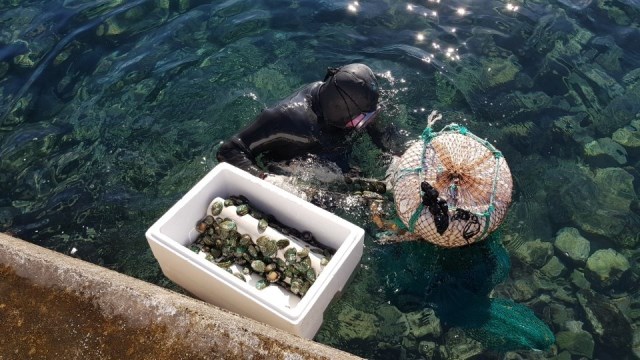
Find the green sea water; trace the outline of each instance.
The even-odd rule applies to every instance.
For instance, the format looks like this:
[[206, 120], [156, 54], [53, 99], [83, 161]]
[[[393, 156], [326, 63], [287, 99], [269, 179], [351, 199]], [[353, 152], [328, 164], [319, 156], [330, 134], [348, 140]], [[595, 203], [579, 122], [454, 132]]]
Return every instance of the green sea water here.
[[[378, 76], [384, 110], [377, 120], [395, 125], [407, 141], [418, 138], [434, 108], [443, 114], [442, 124], [459, 122], [501, 150], [512, 171], [515, 187], [514, 200], [500, 236], [510, 258], [511, 270], [490, 293], [528, 309], [555, 334], [555, 344], [549, 349], [525, 348], [510, 352], [491, 349], [458, 326], [435, 316], [423, 294], [433, 264], [420, 255], [421, 244], [379, 245], [365, 209], [345, 209], [328, 201], [326, 208], [367, 229], [363, 258], [348, 288], [328, 309], [316, 341], [371, 359], [469, 358], [512, 359], [622, 359], [640, 356], [640, 295], [637, 288], [640, 230], [640, 4], [637, 0], [549, 0], [515, 1], [425, 0], [412, 3], [386, 0], [356, 1], [271, 0], [267, 1], [142, 0], [134, 1], [32, 1], [0, 0], [0, 230], [33, 243], [80, 258], [181, 292], [162, 273], [145, 240], [144, 231], [217, 164], [215, 156], [218, 144], [252, 121], [258, 113], [307, 83], [323, 79], [326, 68], [359, 61], [368, 64]], [[384, 176], [385, 157], [365, 135], [354, 140], [352, 162], [368, 177]]]

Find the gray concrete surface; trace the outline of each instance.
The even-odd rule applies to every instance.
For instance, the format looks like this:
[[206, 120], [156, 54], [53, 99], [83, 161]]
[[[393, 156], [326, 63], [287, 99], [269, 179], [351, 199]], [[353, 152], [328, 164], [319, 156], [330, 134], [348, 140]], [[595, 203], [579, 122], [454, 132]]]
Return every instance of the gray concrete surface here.
[[198, 300], [81, 260], [70, 257], [0, 233], [0, 318], [3, 324], [0, 328], [0, 359], [271, 359], [360, 359], [351, 354], [277, 330], [269, 326], [221, 309]]

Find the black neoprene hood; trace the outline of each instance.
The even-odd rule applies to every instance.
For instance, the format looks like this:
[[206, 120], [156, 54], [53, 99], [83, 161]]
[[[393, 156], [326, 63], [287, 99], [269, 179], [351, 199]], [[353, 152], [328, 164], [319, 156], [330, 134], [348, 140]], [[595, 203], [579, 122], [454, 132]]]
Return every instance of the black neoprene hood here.
[[319, 90], [319, 98], [322, 115], [326, 123], [337, 127], [344, 128], [347, 123], [360, 114], [377, 110], [379, 94], [377, 81], [371, 69], [367, 65], [355, 63], [343, 66], [339, 68], [330, 68], [328, 71], [324, 81]]

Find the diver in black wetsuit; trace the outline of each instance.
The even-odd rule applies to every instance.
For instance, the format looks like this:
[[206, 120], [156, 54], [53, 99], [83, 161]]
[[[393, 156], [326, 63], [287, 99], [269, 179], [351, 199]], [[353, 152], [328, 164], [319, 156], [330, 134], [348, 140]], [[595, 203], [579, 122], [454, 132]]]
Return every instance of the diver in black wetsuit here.
[[345, 172], [349, 171], [348, 158], [350, 151], [349, 137], [353, 132], [366, 128], [376, 146], [385, 149], [384, 138], [389, 136], [380, 126], [366, 126], [372, 123], [379, 111], [378, 102], [379, 94], [378, 83], [371, 69], [365, 65], [355, 63], [336, 68], [329, 68], [323, 81], [311, 83], [275, 106], [264, 110], [255, 121], [223, 143], [217, 153], [217, 161], [229, 163], [260, 177], [264, 177], [268, 174], [259, 167], [256, 158], [261, 155], [263, 162], [288, 160], [306, 154], [318, 154], [322, 159], [334, 162]]

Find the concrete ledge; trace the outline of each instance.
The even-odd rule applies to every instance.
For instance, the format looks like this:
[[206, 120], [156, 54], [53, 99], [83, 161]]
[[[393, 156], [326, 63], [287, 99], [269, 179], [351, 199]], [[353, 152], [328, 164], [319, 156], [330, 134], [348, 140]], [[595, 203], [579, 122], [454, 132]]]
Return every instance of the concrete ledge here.
[[281, 359], [360, 359], [353, 355], [277, 330], [266, 325], [223, 310], [200, 301], [90, 263], [61, 254], [0, 233], [0, 318], [3, 322], [0, 334], [0, 360], [21, 358], [68, 359], [90, 358], [111, 359]]

